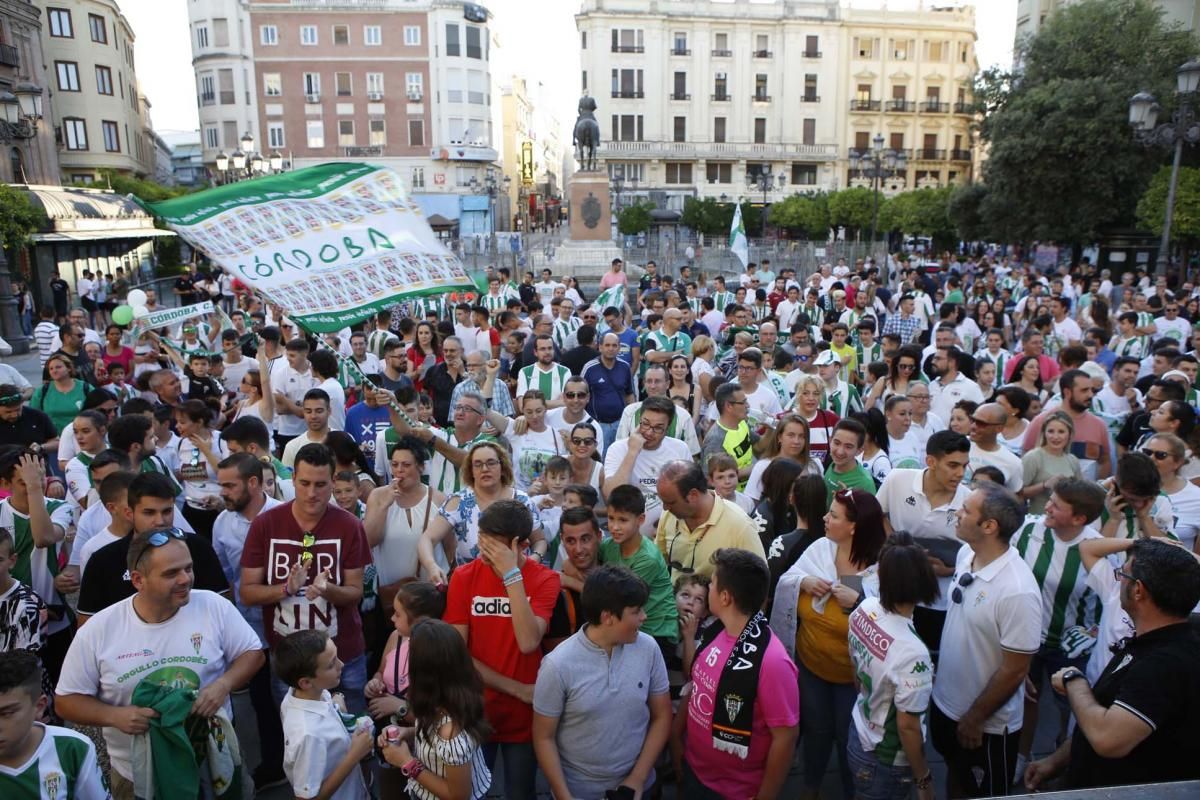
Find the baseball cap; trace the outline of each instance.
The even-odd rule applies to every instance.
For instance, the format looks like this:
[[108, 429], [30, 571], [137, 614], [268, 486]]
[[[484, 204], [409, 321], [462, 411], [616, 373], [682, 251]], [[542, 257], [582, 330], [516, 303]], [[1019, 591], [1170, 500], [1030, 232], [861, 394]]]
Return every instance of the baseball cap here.
[[842, 365], [842, 358], [830, 348], [820, 353], [817, 357], [814, 363], [818, 366], [822, 366], [826, 365], [835, 364]]

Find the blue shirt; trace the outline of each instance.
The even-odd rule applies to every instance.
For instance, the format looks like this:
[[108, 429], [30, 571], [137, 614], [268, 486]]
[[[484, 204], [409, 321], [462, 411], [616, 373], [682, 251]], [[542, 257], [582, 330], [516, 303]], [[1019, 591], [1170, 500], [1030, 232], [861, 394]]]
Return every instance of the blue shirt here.
[[639, 345], [639, 335], [632, 328], [626, 327], [621, 333], [616, 334], [621, 342], [621, 347], [617, 358], [632, 367], [633, 362], [632, 353], [632, 348]]
[[631, 365], [618, 358], [611, 369], [607, 368], [601, 359], [594, 359], [584, 366], [581, 375], [589, 385], [590, 393], [588, 412], [593, 418], [603, 423], [618, 423], [625, 407], [627, 395], [633, 394], [633, 382]]
[[1097, 352], [1096, 362], [1103, 366], [1107, 372], [1111, 373], [1117, 357], [1116, 353], [1111, 350], [1106, 345]]
[[369, 464], [375, 464], [375, 446], [377, 434], [391, 427], [390, 419], [387, 408], [383, 406], [371, 408], [364, 402], [360, 402], [351, 407], [346, 413], [345, 424], [345, 432], [352, 436], [363, 452]]

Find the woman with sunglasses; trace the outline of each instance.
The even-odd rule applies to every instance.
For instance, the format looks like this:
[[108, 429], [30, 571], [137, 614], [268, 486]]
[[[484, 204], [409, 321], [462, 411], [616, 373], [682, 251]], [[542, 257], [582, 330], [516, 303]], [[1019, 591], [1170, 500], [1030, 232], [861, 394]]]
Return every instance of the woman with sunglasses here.
[[1176, 524], [1172, 532], [1189, 550], [1195, 551], [1200, 529], [1200, 487], [1186, 479], [1181, 473], [1188, 460], [1187, 449], [1182, 439], [1171, 433], [1152, 434], [1139, 450], [1152, 459], [1161, 479], [1161, 491], [1169, 500], [1174, 511]]
[[847, 759], [847, 748], [852, 707], [856, 698], [855, 673], [847, 646], [849, 613], [867, 596], [878, 596], [878, 581], [875, 565], [886, 537], [881, 507], [875, 497], [859, 489], [837, 491], [824, 518], [825, 538], [814, 542], [778, 582], [770, 625], [797, 663], [800, 673], [805, 774], [803, 796], [817, 796], [832, 751], [837, 744], [840, 780], [844, 797], [854, 797], [855, 790]]
[[864, 408], [883, 408], [889, 398], [895, 395], [907, 395], [910, 385], [921, 380], [917, 371], [922, 359], [922, 352], [920, 347], [913, 345], [907, 345], [900, 348], [893, 357], [890, 363], [888, 376], [876, 381], [864, 402]]
[[583, 422], [576, 425], [570, 430], [566, 457], [571, 465], [571, 484], [586, 485], [596, 489], [599, 498], [597, 506], [593, 509], [597, 516], [603, 518], [605, 514], [605, 499], [603, 464], [599, 455], [598, 444], [599, 440], [597, 427], [590, 423]]
[[544, 537], [539, 511], [527, 493], [515, 488], [513, 469], [506, 449], [496, 443], [484, 441], [473, 444], [467, 451], [461, 470], [463, 489], [450, 495], [430, 522], [418, 545], [419, 560], [430, 581], [436, 584], [447, 584], [448, 574], [435, 560], [434, 553], [437, 547], [445, 548], [447, 562], [453, 566], [468, 563], [479, 555], [478, 519], [481, 513], [497, 500], [517, 500], [528, 508], [533, 518], [533, 531], [529, 539], [532, 556], [540, 562], [549, 547]]
[[822, 475], [823, 471], [819, 462], [809, 454], [809, 423], [799, 413], [791, 412], [781, 417], [759, 442], [760, 448], [743, 492], [747, 497], [756, 502], [763, 497], [763, 474], [776, 457], [791, 459], [803, 465], [803, 474]]
[[1077, 457], [1069, 452], [1074, 434], [1074, 421], [1065, 411], [1055, 411], [1045, 418], [1040, 435], [1039, 446], [1021, 457], [1023, 472], [1023, 487], [1018, 494], [1028, 501], [1028, 514], [1037, 515], [1042, 513], [1056, 483], [1064, 477], [1081, 478], [1081, 467]]
[[1185, 461], [1180, 470], [1182, 477], [1200, 486], [1200, 463], [1193, 454], [1200, 451], [1200, 428], [1197, 424], [1197, 417], [1194, 407], [1182, 401], [1166, 401], [1150, 413], [1149, 426], [1152, 432], [1148, 436], [1159, 433], [1168, 433], [1173, 434], [1185, 442]]

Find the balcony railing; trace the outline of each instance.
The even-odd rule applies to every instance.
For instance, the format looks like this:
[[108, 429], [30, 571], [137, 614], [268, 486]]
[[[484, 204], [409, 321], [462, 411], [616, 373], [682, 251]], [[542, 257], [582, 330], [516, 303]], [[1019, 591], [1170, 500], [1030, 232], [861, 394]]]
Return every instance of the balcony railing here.
[[972, 161], [972, 154], [970, 150], [955, 149], [951, 151], [950, 160], [968, 162]]
[[765, 59], [773, 57], [773, 52], [769, 50], [759, 50], [754, 52], [753, 57]]
[[[910, 161], [913, 157], [913, 150], [904, 148], [884, 147], [885, 151], [891, 151], [903, 156]], [[870, 152], [870, 148], [856, 148], [852, 147], [847, 149], [847, 157], [853, 157], [857, 155]]]
[[875, 100], [853, 98], [850, 102], [850, 111], [879, 111], [881, 106], [881, 101]]
[[924, 160], [943, 161], [946, 157], [946, 150], [940, 149], [921, 148], [914, 151], [914, 160]]
[[822, 52], [818, 50], [807, 50], [802, 53], [802, 57], [807, 58], [822, 58]]
[[753, 101], [759, 103], [770, 103], [772, 99], [770, 95], [760, 93], [756, 93], [753, 97]]
[[671, 100], [682, 101], [690, 100], [691, 98], [690, 94], [682, 93], [673, 93], [669, 96]]
[[712, 57], [732, 57], [732, 50], [724, 50], [714, 49], [710, 52]]
[[895, 99], [887, 102], [885, 109], [890, 112], [901, 112], [910, 113], [916, 111], [916, 103], [913, 101], [908, 101], [900, 99]]
[[613, 91], [610, 95], [614, 98], [635, 99], [644, 97], [644, 91], [620, 90], [618, 91]]
[[831, 161], [837, 159], [838, 149], [836, 145], [805, 144], [714, 142], [601, 142], [597, 155], [604, 158], [689, 160], [703, 158], [764, 161], [772, 160]]
[[820, 102], [820, 96], [816, 94], [807, 93], [801, 96], [800, 101], [804, 103], [816, 103]]
[[686, 48], [673, 48], [670, 52], [671, 55], [676, 56], [691, 56], [691, 50]]
[[0, 65], [15, 67], [20, 67], [19, 58], [19, 54], [17, 48], [11, 45], [0, 44]]
[[200, 97], [202, 106], [214, 105], [216, 101], [216, 93], [208, 92], [206, 93], [201, 93]]
[[954, 114], [974, 114], [974, 103], [958, 102], [954, 104]]
[[950, 104], [932, 100], [921, 103], [921, 111], [928, 113], [948, 113], [950, 110]]
[[715, 93], [710, 96], [711, 101], [731, 101], [731, 95], [727, 93]]
[[630, 45], [613, 45], [610, 52], [619, 53], [644, 53], [644, 46]]

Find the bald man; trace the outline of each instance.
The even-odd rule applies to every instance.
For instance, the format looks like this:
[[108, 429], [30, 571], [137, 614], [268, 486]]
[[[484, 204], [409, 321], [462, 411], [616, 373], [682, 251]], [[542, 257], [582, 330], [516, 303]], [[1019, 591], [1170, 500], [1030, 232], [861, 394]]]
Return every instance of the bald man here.
[[1006, 447], [998, 443], [998, 437], [1008, 418], [1008, 413], [1004, 407], [997, 403], [987, 403], [977, 407], [971, 419], [971, 448], [969, 458], [968, 472], [972, 473], [979, 468], [985, 466], [993, 466], [1000, 470], [1005, 477], [1005, 487], [1015, 493], [1019, 493], [1023, 485], [1023, 470], [1021, 460]]

